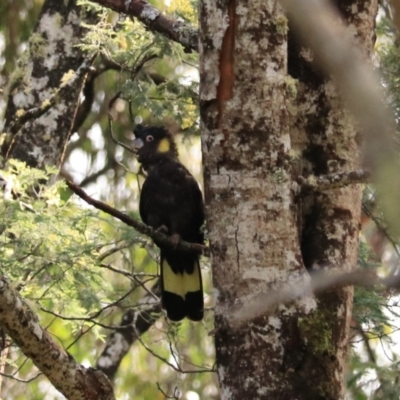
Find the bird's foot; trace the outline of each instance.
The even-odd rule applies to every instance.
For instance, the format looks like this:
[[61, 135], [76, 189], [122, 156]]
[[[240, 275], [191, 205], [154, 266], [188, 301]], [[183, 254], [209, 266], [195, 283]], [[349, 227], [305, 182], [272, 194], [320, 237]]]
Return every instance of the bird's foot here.
[[165, 233], [163, 234], [168, 234], [168, 228], [164, 225], [159, 226], [156, 230], [158, 232]]
[[171, 241], [173, 245], [174, 248], [176, 248], [181, 240], [181, 239], [180, 235], [175, 233], [171, 235]]
[[[181, 240], [181, 238], [179, 234], [175, 233], [170, 236], [170, 239], [173, 246], [173, 248], [176, 248]], [[155, 230], [158, 232], [165, 233], [163, 234], [168, 234], [168, 229], [165, 225], [161, 225]]]

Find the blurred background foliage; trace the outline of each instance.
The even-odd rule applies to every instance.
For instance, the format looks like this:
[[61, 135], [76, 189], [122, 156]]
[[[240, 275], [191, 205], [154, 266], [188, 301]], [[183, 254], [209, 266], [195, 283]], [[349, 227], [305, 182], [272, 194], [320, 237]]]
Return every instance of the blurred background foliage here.
[[[61, 181], [48, 188], [44, 183], [53, 171], [34, 171], [15, 161], [1, 175], [13, 182], [14, 192], [7, 193], [0, 201], [0, 270], [12, 280], [40, 317], [41, 322], [80, 363], [94, 366], [113, 325], [118, 325], [124, 310], [137, 308], [139, 300], [154, 283], [158, 272], [157, 262], [158, 252], [150, 240], [118, 221], [85, 205], [70, 194]], [[122, 17], [82, 0], [81, 5], [95, 8], [101, 16], [100, 22], [91, 28], [81, 47], [99, 56], [83, 93], [72, 138], [66, 153], [61, 175], [81, 184], [89, 194], [137, 217], [139, 189], [142, 181], [138, 164], [132, 154], [111, 140], [108, 122], [108, 111], [113, 116], [113, 134], [120, 142], [130, 145], [134, 123], [165, 124], [176, 136], [182, 161], [201, 183], [201, 159], [198, 108], [198, 55], [185, 52], [181, 46], [147, 30], [137, 21]], [[120, 366], [114, 383], [118, 399], [164, 399], [166, 394], [172, 398], [191, 400], [219, 398], [216, 376], [212, 371], [214, 362], [212, 297], [209, 265], [205, 258], [202, 262], [207, 311], [204, 322], [171, 324], [161, 315], [151, 329], [134, 344]], [[397, 293], [372, 291], [356, 288], [347, 377], [349, 399], [398, 399], [400, 391], [399, 371], [400, 341], [399, 299]], [[14, 0], [0, 2], [0, 35], [0, 114], [4, 114], [10, 77], [27, 43], [40, 11], [42, 0]], [[398, 239], [391, 236], [376, 205], [373, 188], [367, 187], [364, 194], [362, 227], [359, 260], [360, 267], [378, 269], [383, 276], [395, 272], [399, 257]], [[400, 114], [400, 54], [398, 37], [391, 22], [392, 14], [388, 3], [382, 0], [377, 29], [376, 59], [382, 72], [382, 81], [398, 119]], [[2, 399], [56, 399], [62, 397], [24, 356], [11, 344], [1, 394]], [[197, 25], [197, 0], [153, 0], [152, 4], [173, 17]]]

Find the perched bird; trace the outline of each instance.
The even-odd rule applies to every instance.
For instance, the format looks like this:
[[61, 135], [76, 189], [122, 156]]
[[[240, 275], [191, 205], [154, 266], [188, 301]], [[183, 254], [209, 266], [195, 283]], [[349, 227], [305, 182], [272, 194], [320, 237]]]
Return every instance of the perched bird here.
[[[171, 236], [176, 244], [181, 240], [193, 243], [203, 243], [204, 238], [201, 230], [204, 220], [204, 205], [201, 191], [198, 184], [192, 175], [179, 161], [176, 145], [170, 132], [163, 127], [138, 125], [134, 130], [135, 139], [132, 145], [137, 154], [138, 159], [147, 174], [140, 196], [140, 214], [144, 223]], [[198, 255], [190, 252], [181, 251], [155, 242], [160, 249], [160, 266], [162, 298], [162, 306], [166, 309], [169, 320], [178, 321], [182, 320], [185, 316], [194, 321], [200, 321], [203, 317], [203, 296], [202, 281]]]

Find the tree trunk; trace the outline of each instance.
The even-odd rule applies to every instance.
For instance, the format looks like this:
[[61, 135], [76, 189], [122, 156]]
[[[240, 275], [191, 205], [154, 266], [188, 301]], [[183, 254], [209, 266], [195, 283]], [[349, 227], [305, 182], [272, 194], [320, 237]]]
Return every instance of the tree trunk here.
[[44, 106], [59, 89], [62, 83], [83, 64], [87, 57], [81, 49], [75, 45], [80, 43], [86, 31], [81, 22], [92, 23], [96, 21], [97, 16], [87, 14], [83, 8], [77, 6], [76, 1], [61, 2], [57, 0], [46, 0], [44, 4], [35, 29], [31, 36], [28, 48], [18, 62], [18, 66], [11, 79], [4, 129], [8, 134], [1, 152], [6, 158], [15, 158], [26, 162], [29, 166], [43, 168], [47, 165], [61, 166], [64, 152], [70, 135], [81, 91], [87, 74], [82, 74], [73, 86], [60, 97], [52, 108], [39, 118], [30, 120], [17, 132], [13, 132], [12, 126], [16, 119], [32, 108]]
[[[359, 169], [359, 145], [357, 141], [357, 132], [348, 113], [344, 109], [333, 83], [322, 77], [316, 68], [312, 66], [306, 56], [308, 51], [296, 43], [295, 32], [290, 34], [289, 43], [289, 74], [298, 80], [296, 106], [297, 113], [292, 129], [292, 142], [297, 144], [302, 155], [301, 173], [305, 176], [318, 176]], [[347, 272], [355, 268], [357, 264], [359, 227], [361, 204], [361, 185], [354, 185], [337, 189], [317, 190], [302, 199], [301, 210], [302, 231], [301, 244], [303, 259], [307, 269]], [[345, 389], [343, 376], [345, 366], [352, 309], [353, 287], [345, 287], [335, 290], [330, 290], [318, 296], [318, 309], [311, 317], [303, 321], [308, 340], [301, 374], [310, 399], [344, 399]], [[366, 2], [337, 1], [337, 6], [368, 57], [373, 49], [377, 0]]]
[[[216, 301], [216, 348], [219, 377], [223, 399], [342, 399], [344, 395], [343, 373], [352, 303], [352, 288], [332, 290], [319, 296], [316, 304], [311, 296], [293, 305], [281, 305], [274, 314], [254, 318], [245, 326], [235, 325], [233, 310], [250, 303], [257, 294], [284, 287], [283, 283], [298, 283], [307, 279], [306, 266], [309, 271], [318, 269], [348, 271], [356, 266], [361, 190], [359, 186], [328, 190], [316, 190], [296, 204], [292, 190], [292, 174], [319, 175], [352, 170], [358, 168], [358, 147], [355, 130], [337, 95], [332, 83], [324, 79], [309, 63], [310, 52], [293, 43], [295, 33], [290, 35], [288, 52], [286, 19], [275, 1], [239, 1], [215, 2], [203, 0], [201, 4], [201, 20], [200, 45], [202, 86], [200, 95], [205, 193]], [[373, 23], [376, 11], [376, 2], [347, 4], [340, 7], [348, 13], [344, 15], [366, 49], [372, 49]], [[296, 81], [287, 75], [287, 57], [289, 57], [289, 72]]]
[[304, 356], [298, 317], [310, 312], [315, 306], [314, 298], [308, 297], [293, 305], [283, 306], [274, 315], [258, 317], [245, 326], [230, 324], [231, 310], [239, 305], [250, 303], [256, 295], [288, 282], [301, 282], [307, 279], [301, 256], [296, 223], [294, 215], [291, 173], [289, 122], [286, 99], [287, 95], [286, 73], [287, 59], [287, 23], [282, 11], [275, 1], [242, 1], [216, 2], [203, 0], [201, 4], [200, 54], [201, 58], [201, 118], [203, 133], [202, 141], [206, 207], [212, 257], [213, 278], [216, 296], [216, 351], [219, 377], [223, 399], [270, 399], [276, 397], [284, 399], [299, 398], [296, 376]]

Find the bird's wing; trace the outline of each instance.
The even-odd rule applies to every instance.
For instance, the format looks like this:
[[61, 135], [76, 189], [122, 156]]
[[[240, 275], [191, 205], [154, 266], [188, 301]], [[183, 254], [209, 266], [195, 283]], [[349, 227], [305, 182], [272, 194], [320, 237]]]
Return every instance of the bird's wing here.
[[197, 182], [185, 167], [179, 163], [175, 162], [171, 162], [160, 167], [149, 174], [142, 188], [140, 203], [140, 213], [143, 221], [157, 229], [162, 225], [167, 227], [170, 234], [175, 233], [179, 234], [183, 239], [188, 240], [199, 241], [196, 235], [204, 221], [204, 209], [201, 191]]

